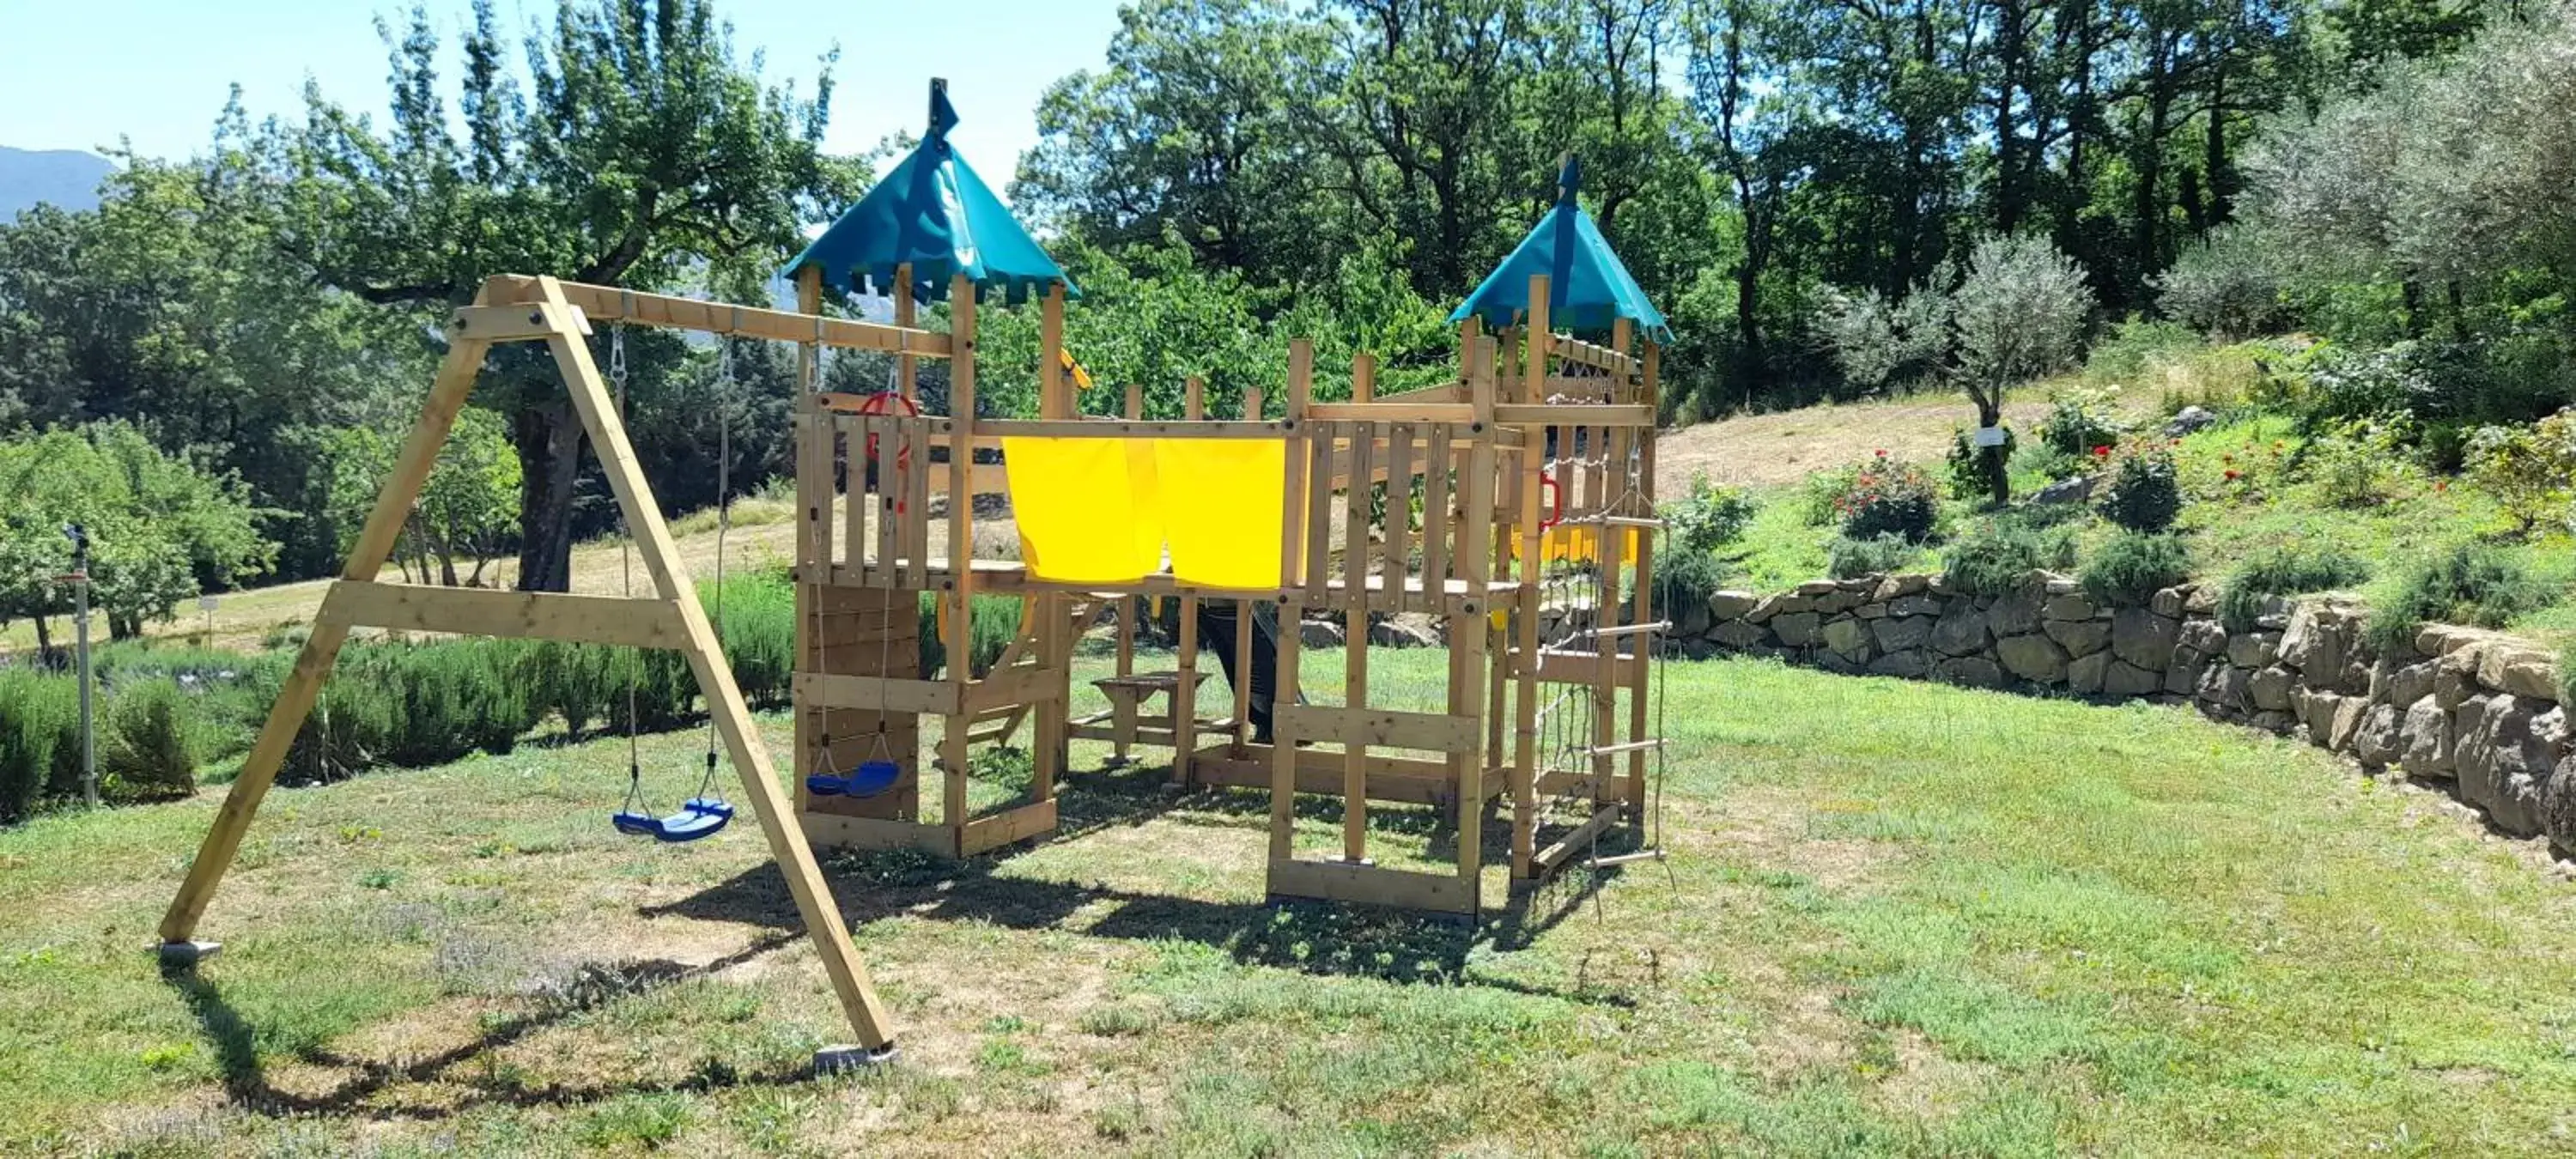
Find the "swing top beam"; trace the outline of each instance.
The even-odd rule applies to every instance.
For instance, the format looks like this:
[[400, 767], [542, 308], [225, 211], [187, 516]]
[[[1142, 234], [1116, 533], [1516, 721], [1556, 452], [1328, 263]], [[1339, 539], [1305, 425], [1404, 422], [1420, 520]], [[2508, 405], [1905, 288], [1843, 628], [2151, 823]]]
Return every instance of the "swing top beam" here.
[[[944, 358], [953, 355], [950, 335], [912, 327], [823, 317], [812, 314], [730, 305], [682, 297], [576, 282], [556, 282], [564, 302], [576, 308], [591, 322], [611, 322], [840, 348]], [[485, 303], [503, 305], [540, 305], [546, 297], [536, 277], [498, 274], [485, 282]]]

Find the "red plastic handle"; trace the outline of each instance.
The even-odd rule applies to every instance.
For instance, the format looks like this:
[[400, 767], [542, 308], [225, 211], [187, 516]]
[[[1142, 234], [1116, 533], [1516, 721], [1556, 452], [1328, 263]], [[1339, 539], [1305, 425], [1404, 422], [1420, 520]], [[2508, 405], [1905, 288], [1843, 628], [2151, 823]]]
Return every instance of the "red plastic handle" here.
[[1562, 489], [1557, 480], [1550, 476], [1542, 473], [1539, 479], [1542, 490], [1553, 495], [1551, 514], [1540, 522], [1542, 530], [1551, 528], [1562, 521], [1563, 498]]

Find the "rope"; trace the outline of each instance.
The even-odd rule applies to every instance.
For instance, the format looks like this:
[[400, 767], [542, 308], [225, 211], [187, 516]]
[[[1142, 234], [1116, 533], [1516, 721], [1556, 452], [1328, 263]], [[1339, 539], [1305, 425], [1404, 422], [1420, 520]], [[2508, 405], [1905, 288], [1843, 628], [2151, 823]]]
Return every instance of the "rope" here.
[[[625, 805], [627, 811], [642, 811], [639, 807], [644, 803], [640, 783], [640, 748], [638, 716], [638, 686], [641, 676], [641, 661], [631, 650], [624, 655], [630, 669], [627, 693], [626, 732], [629, 754], [629, 783]], [[610, 373], [620, 425], [624, 424], [628, 408], [629, 367], [625, 342], [625, 329], [622, 325], [611, 328]], [[620, 505], [621, 590], [623, 596], [632, 597], [632, 553], [631, 532]]]
[[[730, 338], [719, 338], [718, 391], [719, 468], [718, 472], [719, 514], [717, 529], [713, 629], [721, 655], [724, 643], [727, 557], [730, 515], [730, 431], [734, 416], [734, 380]], [[718, 731], [715, 718], [715, 706], [709, 705], [704, 771], [697, 796], [704, 799], [712, 790], [718, 758]]]

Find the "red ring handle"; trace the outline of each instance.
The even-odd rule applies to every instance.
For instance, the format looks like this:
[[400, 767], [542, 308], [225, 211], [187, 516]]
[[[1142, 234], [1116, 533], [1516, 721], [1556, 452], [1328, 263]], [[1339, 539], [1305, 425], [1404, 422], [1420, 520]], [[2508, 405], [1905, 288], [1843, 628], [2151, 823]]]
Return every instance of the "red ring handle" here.
[[1542, 520], [1541, 529], [1546, 530], [1562, 522], [1563, 495], [1561, 485], [1552, 477], [1543, 473], [1538, 477], [1542, 490], [1553, 495], [1551, 514]]

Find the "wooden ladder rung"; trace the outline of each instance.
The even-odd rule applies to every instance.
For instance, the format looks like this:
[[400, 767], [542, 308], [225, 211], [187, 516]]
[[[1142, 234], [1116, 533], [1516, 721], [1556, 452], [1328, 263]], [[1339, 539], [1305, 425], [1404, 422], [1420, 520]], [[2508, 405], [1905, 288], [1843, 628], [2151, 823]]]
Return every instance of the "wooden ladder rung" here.
[[1658, 749], [1665, 744], [1664, 738], [1655, 737], [1586, 748], [1578, 751], [1591, 756], [1601, 756]]
[[1580, 635], [1590, 639], [1604, 639], [1653, 634], [1669, 630], [1672, 625], [1667, 620], [1645, 623], [1585, 629]]
[[1588, 515], [1559, 521], [1555, 526], [1601, 527], [1615, 527], [1654, 530], [1666, 527], [1665, 521], [1659, 518], [1609, 515]]

